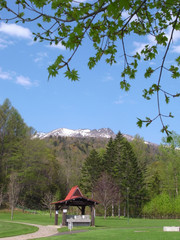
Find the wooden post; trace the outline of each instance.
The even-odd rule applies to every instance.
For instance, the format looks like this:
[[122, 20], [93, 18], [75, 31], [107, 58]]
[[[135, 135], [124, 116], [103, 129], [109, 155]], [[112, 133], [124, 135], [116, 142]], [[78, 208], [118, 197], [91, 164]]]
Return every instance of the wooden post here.
[[85, 215], [85, 206], [82, 206], [81, 215]]
[[94, 205], [92, 206], [91, 207], [91, 226], [95, 226], [95, 209]]
[[55, 225], [58, 225], [58, 208], [55, 204]]
[[62, 226], [66, 226], [66, 217], [67, 209], [63, 209], [62, 220]]

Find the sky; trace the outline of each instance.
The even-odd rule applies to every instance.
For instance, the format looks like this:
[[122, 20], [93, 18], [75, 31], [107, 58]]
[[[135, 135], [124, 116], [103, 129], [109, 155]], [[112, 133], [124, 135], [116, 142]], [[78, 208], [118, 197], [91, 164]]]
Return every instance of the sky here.
[[[82, 45], [73, 59], [71, 63], [72, 68], [77, 69], [80, 77], [79, 81], [72, 82], [64, 77], [63, 70], [57, 77], [48, 79], [48, 73], [47, 68], [56, 58], [60, 54], [67, 56], [71, 55], [61, 44], [51, 46], [46, 42], [34, 42], [32, 32], [37, 31], [37, 27], [35, 23], [27, 24], [16, 24], [12, 22], [6, 23], [0, 20], [0, 106], [7, 97], [13, 106], [17, 109], [27, 125], [32, 127], [38, 132], [48, 132], [58, 128], [81, 129], [88, 129], [111, 128], [116, 134], [119, 130], [124, 134], [134, 136], [137, 134], [145, 140], [151, 142], [159, 144], [164, 136], [160, 131], [162, 127], [159, 118], [148, 127], [139, 128], [136, 123], [138, 118], [145, 119], [146, 116], [153, 118], [157, 115], [157, 101], [155, 95], [149, 102], [142, 97], [142, 92], [144, 88], [151, 85], [153, 81], [157, 80], [158, 74], [155, 73], [151, 79], [145, 79], [144, 74], [145, 68], [149, 66], [156, 68], [160, 63], [164, 53], [164, 49], [160, 47], [157, 61], [142, 63], [140, 67], [135, 80], [131, 80], [131, 88], [129, 92], [125, 92], [120, 89], [121, 73], [124, 65], [122, 57], [122, 48], [119, 44], [117, 63], [112, 66], [107, 65], [103, 59], [98, 63], [94, 69], [90, 70], [87, 65], [88, 58], [93, 55], [93, 50], [89, 40], [84, 40]], [[180, 99], [177, 98], [170, 101], [168, 105], [164, 103], [164, 97], [161, 98], [161, 108], [163, 113], [168, 115], [170, 111], [176, 117], [165, 119], [165, 123], [168, 124], [170, 129], [180, 134]], [[131, 55], [138, 51], [140, 51], [145, 44], [152, 44], [154, 40], [150, 36], [142, 37], [132, 36], [130, 39], [126, 39], [125, 43], [128, 51]], [[173, 40], [173, 44], [168, 54], [166, 65], [167, 67], [174, 62], [174, 59], [180, 55], [180, 31], [175, 33]], [[179, 79], [172, 79], [168, 73], [164, 73], [163, 78], [163, 86], [165, 90], [170, 91], [174, 94], [180, 91], [180, 86]], [[3, 17], [2, 13], [0, 11], [0, 17]], [[167, 36], [170, 34], [167, 29]]]

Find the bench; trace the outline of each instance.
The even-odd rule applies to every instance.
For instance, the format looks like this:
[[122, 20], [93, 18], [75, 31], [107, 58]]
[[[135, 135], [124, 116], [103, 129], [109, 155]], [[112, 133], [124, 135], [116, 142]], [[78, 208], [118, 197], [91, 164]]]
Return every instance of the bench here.
[[69, 225], [67, 224], [72, 223], [74, 227], [75, 226], [90, 226], [91, 224], [91, 220], [89, 215], [67, 215], [66, 218], [66, 225]]

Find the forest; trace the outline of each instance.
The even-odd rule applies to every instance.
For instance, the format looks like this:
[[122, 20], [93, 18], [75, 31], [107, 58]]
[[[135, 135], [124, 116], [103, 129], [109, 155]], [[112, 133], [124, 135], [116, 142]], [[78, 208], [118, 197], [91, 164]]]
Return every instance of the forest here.
[[92, 197], [100, 202], [97, 208], [97, 214], [105, 216], [127, 216], [138, 217], [175, 218], [180, 216], [180, 197], [179, 193], [180, 189], [180, 136], [173, 131], [171, 143], [167, 143], [166, 139], [162, 139], [162, 144], [159, 146], [145, 144], [143, 139], [137, 135], [132, 142], [128, 142], [119, 131], [114, 139], [94, 138], [80, 138], [60, 137], [56, 138], [52, 137], [42, 140], [32, 137], [35, 131], [32, 127], [27, 126], [20, 114], [12, 105], [9, 99], [6, 99], [0, 107], [0, 208], [10, 208], [12, 212], [15, 207], [34, 209], [49, 209], [51, 202], [64, 199], [71, 187], [77, 184], [85, 196]]

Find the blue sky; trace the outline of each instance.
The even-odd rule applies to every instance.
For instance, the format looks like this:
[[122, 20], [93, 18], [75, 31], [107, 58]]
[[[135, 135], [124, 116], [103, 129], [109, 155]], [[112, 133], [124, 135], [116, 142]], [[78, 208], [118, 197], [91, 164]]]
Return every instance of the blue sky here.
[[[159, 144], [164, 135], [160, 132], [161, 126], [159, 119], [154, 122], [148, 127], [138, 128], [136, 124], [138, 117], [144, 119], [146, 116], [153, 117], [157, 116], [157, 101], [154, 95], [151, 101], [146, 101], [142, 96], [142, 90], [156, 80], [157, 75], [153, 75], [153, 79], [144, 79], [144, 69], [148, 66], [157, 67], [163, 56], [164, 49], [159, 49], [159, 53], [157, 61], [142, 63], [135, 80], [131, 81], [132, 86], [130, 92], [125, 92], [120, 89], [121, 72], [123, 68], [123, 59], [119, 56], [117, 64], [110, 66], [106, 64], [104, 60], [98, 63], [94, 69], [89, 70], [87, 66], [88, 57], [93, 55], [93, 50], [89, 42], [85, 40], [83, 45], [77, 53], [71, 64], [71, 66], [79, 71], [80, 80], [76, 82], [72, 82], [64, 78], [63, 71], [55, 78], [51, 78], [48, 82], [48, 73], [47, 68], [56, 58], [61, 53], [68, 56], [69, 52], [60, 44], [57, 46], [49, 46], [47, 42], [38, 43], [34, 43], [32, 33], [37, 27], [33, 24], [22, 25], [18, 24], [0, 22], [0, 104], [2, 104], [7, 97], [16, 109], [17, 109], [28, 126], [32, 126], [36, 130], [42, 132], [48, 132], [63, 127], [73, 129], [85, 128], [96, 129], [107, 127], [111, 128], [116, 133], [119, 131], [126, 134], [133, 135], [138, 134], [146, 140]], [[169, 119], [165, 120], [172, 130], [180, 134], [180, 99], [173, 99], [168, 105], [164, 104], [164, 99], [162, 96], [162, 110], [165, 115], [171, 112], [175, 115], [175, 119]], [[132, 38], [126, 40], [126, 46], [129, 53], [132, 53], [141, 49], [144, 44], [151, 43], [155, 40], [149, 37], [138, 38], [132, 35]], [[173, 59], [180, 54], [180, 32], [176, 32], [174, 37], [173, 44], [168, 54], [166, 67], [173, 63]], [[171, 90], [174, 93], [179, 92], [180, 88], [179, 79], [175, 80], [170, 78], [169, 74], [164, 73], [163, 78], [163, 85], [167, 91]], [[118, 56], [122, 55], [122, 50], [120, 45], [119, 48]], [[167, 37], [169, 33], [167, 30]]]

